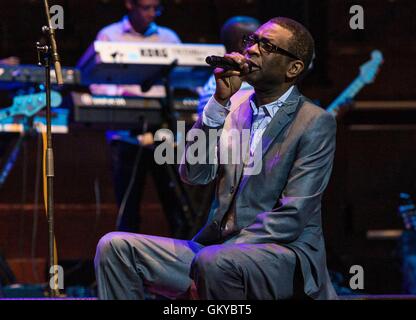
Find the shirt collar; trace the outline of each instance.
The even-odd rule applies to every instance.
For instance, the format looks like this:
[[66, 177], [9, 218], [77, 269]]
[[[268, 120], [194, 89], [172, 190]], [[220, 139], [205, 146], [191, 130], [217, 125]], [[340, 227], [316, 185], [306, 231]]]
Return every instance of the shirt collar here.
[[255, 95], [253, 94], [250, 99], [250, 104], [253, 111], [253, 116], [255, 116], [258, 114], [259, 110], [260, 109], [264, 110], [265, 114], [270, 117], [274, 117], [274, 116], [277, 112], [279, 108], [287, 99], [290, 95], [294, 87], [293, 84], [286, 92], [275, 101], [272, 102], [268, 104], [257, 107], [255, 103], [255, 98], [254, 100]]
[[[127, 15], [125, 15], [122, 20], [122, 29], [124, 33], [138, 33], [133, 27], [131, 24]], [[156, 23], [154, 22], [152, 22], [149, 26], [144, 34], [141, 34], [146, 37], [147, 37], [152, 35], [158, 33], [158, 27]]]

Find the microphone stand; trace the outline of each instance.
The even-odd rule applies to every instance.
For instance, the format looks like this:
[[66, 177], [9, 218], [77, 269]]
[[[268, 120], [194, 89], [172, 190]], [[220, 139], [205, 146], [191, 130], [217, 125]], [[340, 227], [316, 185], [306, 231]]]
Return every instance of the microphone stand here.
[[57, 271], [57, 263], [55, 255], [54, 215], [53, 178], [54, 180], [54, 163], [52, 143], [51, 120], [51, 79], [50, 74], [52, 62], [54, 64], [56, 77], [58, 85], [63, 84], [62, 72], [55, 38], [55, 34], [50, 17], [48, 1], [44, 0], [44, 7], [47, 20], [47, 26], [42, 26], [42, 33], [47, 36], [47, 45], [41, 45], [38, 41], [36, 45], [38, 56], [38, 65], [45, 67], [46, 109], [46, 133], [47, 137], [46, 152], [46, 175], [47, 205], [46, 210], [48, 221], [49, 260], [49, 274], [53, 269], [53, 274], [51, 275], [50, 288], [50, 297], [55, 297], [59, 295], [59, 289], [57, 285], [58, 278]]

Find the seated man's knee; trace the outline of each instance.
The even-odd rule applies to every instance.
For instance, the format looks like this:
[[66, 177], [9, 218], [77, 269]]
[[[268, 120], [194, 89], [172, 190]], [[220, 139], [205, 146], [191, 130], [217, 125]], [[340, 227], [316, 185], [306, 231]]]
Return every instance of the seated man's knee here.
[[96, 249], [95, 264], [101, 264], [105, 263], [115, 255], [120, 252], [124, 251], [128, 247], [128, 243], [120, 232], [112, 232], [103, 236], [99, 241]]
[[201, 277], [212, 279], [223, 276], [225, 271], [226, 272], [233, 268], [232, 256], [232, 252], [222, 245], [215, 245], [206, 247], [198, 252], [193, 261], [192, 264], [191, 272], [194, 279]]

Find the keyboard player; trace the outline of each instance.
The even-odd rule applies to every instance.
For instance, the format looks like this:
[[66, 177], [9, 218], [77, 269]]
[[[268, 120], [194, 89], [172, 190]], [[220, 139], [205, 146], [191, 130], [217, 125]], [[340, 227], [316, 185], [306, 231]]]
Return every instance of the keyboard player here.
[[[140, 220], [139, 209], [144, 190], [147, 172], [152, 174], [163, 209], [171, 226], [172, 234], [179, 237], [187, 233], [183, 228], [183, 222], [181, 209], [171, 189], [166, 168], [155, 163], [153, 156], [153, 133], [159, 128], [150, 128], [145, 132], [129, 132], [133, 136], [137, 136], [143, 147], [139, 153], [139, 147], [122, 141], [118, 137], [123, 136], [115, 132], [107, 133], [111, 151], [111, 159], [116, 199], [120, 209], [116, 227], [120, 231], [139, 232]], [[181, 43], [178, 35], [171, 29], [157, 25], [154, 20], [162, 14], [162, 7], [159, 0], [124, 0], [127, 13], [121, 20], [102, 29], [98, 34], [96, 40], [101, 41], [153, 42], [170, 43]], [[107, 95], [144, 96], [140, 86], [128, 85], [93, 85], [89, 88], [93, 94]], [[158, 85], [156, 89], [150, 90], [147, 95], [159, 96]]]

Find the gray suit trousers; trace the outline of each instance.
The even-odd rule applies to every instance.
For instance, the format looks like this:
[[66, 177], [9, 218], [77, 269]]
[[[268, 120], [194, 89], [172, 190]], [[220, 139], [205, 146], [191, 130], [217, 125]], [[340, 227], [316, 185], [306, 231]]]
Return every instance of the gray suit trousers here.
[[296, 254], [285, 247], [274, 244], [229, 244], [225, 243], [217, 245], [203, 246], [195, 242], [147, 235], [119, 232], [114, 232], [106, 235], [100, 240], [97, 248], [95, 260], [95, 269], [98, 288], [98, 295], [100, 299], [119, 299], [128, 300], [145, 298], [145, 290], [170, 298], [177, 298], [182, 296], [190, 287], [193, 280], [197, 289], [198, 295], [201, 299], [218, 300], [237, 300], [254, 299], [271, 300], [291, 298], [293, 294], [296, 262]]

